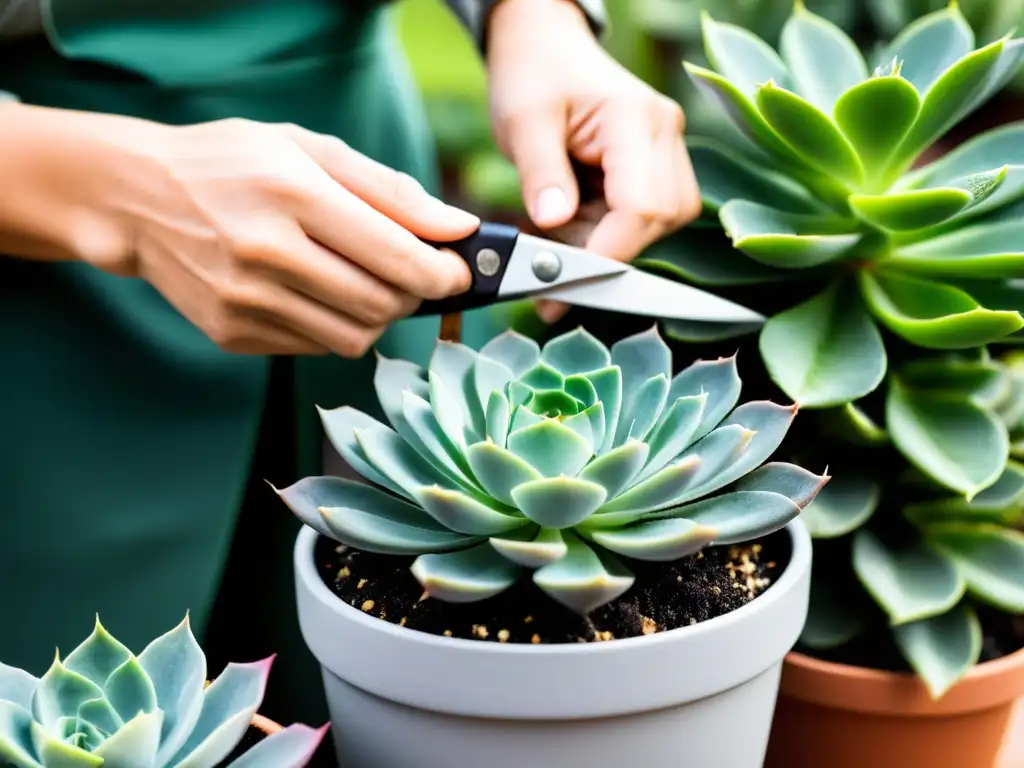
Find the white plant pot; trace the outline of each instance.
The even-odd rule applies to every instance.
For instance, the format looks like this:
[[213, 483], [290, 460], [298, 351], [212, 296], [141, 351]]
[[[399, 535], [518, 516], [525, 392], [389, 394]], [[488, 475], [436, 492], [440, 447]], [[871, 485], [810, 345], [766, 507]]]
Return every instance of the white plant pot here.
[[807, 613], [812, 543], [804, 526], [798, 519], [788, 526], [793, 552], [785, 571], [767, 591], [737, 610], [702, 623], [652, 635], [598, 643], [534, 645], [503, 644], [437, 636], [384, 622], [344, 603], [325, 586], [313, 563], [316, 532], [305, 526], [296, 541], [295, 560], [299, 622], [306, 642], [321, 664], [339, 762], [345, 768], [627, 768], [760, 768], [764, 758], [784, 657], [796, 643]]

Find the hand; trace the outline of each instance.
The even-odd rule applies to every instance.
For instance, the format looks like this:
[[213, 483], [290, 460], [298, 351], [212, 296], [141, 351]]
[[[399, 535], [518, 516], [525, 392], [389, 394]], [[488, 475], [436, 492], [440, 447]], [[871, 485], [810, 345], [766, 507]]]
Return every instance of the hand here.
[[335, 139], [293, 126], [261, 124], [235, 119], [177, 128], [106, 116], [85, 116], [86, 120], [125, 121], [106, 124], [102, 134], [116, 137], [116, 147], [91, 153], [103, 159], [75, 170], [73, 179], [85, 179], [90, 171], [103, 181], [81, 190], [64, 229], [75, 232], [72, 249], [79, 258], [111, 273], [144, 278], [225, 351], [256, 354], [336, 354], [347, 357], [363, 356], [390, 323], [413, 312], [422, 299], [439, 299], [468, 290], [472, 277], [461, 258], [422, 243], [417, 235], [441, 242], [469, 235], [479, 224], [475, 216], [442, 204], [410, 177], [380, 165]]
[[[614, 259], [629, 262], [650, 244], [699, 216], [700, 196], [683, 139], [684, 117], [679, 105], [649, 87], [618, 64], [598, 44], [578, 7], [567, 0], [503, 0], [492, 11], [487, 42], [491, 114], [499, 147], [518, 167], [527, 211], [538, 228], [552, 230], [572, 221], [579, 211], [580, 192], [570, 164], [570, 155], [582, 164], [603, 170], [604, 212], [589, 230], [583, 247]], [[541, 302], [537, 312], [550, 323], [563, 316], [567, 308], [554, 302]]]

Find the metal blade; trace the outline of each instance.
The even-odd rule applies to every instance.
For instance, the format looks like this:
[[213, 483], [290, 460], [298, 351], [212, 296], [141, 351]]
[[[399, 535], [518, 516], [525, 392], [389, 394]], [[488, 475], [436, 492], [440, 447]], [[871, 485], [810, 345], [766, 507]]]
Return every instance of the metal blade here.
[[553, 299], [576, 305], [659, 318], [721, 323], [764, 325], [765, 317], [753, 311], [704, 291], [648, 273], [630, 268], [618, 274], [559, 286], [547, 290], [535, 292], [532, 297], [538, 299]]
[[521, 233], [517, 240], [498, 291], [498, 296], [509, 297], [529, 295], [572, 282], [619, 274], [632, 269], [629, 265], [606, 258], [576, 247]]

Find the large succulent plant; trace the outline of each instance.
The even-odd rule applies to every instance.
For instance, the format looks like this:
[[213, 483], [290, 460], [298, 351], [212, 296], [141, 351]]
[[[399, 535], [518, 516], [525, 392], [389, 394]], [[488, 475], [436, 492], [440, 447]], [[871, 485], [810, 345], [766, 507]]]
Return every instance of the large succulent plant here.
[[410, 569], [430, 596], [455, 603], [481, 600], [505, 590], [529, 569], [541, 590], [574, 611], [585, 613], [623, 594], [635, 579], [616, 556], [666, 562], [694, 553], [709, 544], [738, 542], [774, 532], [799, 514], [828, 479], [786, 463], [761, 464], [777, 449], [797, 410], [764, 401], [736, 406], [741, 385], [733, 358], [697, 362], [672, 378], [672, 353], [654, 329], [616, 342], [610, 350], [581, 328], [551, 340], [541, 349], [535, 341], [508, 330], [490, 341], [478, 353], [461, 344], [438, 341], [427, 372], [408, 362], [378, 358], [375, 387], [391, 428], [350, 407], [320, 412], [329, 439], [353, 468], [378, 487], [331, 477], [309, 477], [278, 493], [300, 519], [324, 535], [360, 549], [387, 554], [419, 554]]
[[[1024, 195], [1024, 124], [984, 133], [934, 163], [913, 167], [930, 145], [1008, 81], [1024, 58], [1024, 41], [1006, 38], [974, 50], [974, 36], [955, 3], [912, 23], [882, 52], [873, 74], [846, 33], [798, 4], [781, 32], [781, 56], [750, 32], [704, 17], [707, 56], [717, 71], [689, 65], [691, 79], [714, 98], [746, 139], [729, 149], [708, 138], [689, 141], [708, 214], [702, 223], [644, 262], [699, 284], [762, 286], [761, 299], [783, 309], [768, 320], [758, 339], [762, 358], [773, 381], [802, 407], [818, 410], [817, 426], [837, 442], [836, 477], [807, 510], [806, 519], [817, 539], [847, 538], [855, 574], [891, 620], [900, 650], [938, 697], [977, 660], [980, 645], [977, 623], [959, 600], [965, 592], [1011, 611], [1022, 611], [1020, 566], [1024, 561], [1020, 538], [979, 511], [995, 509], [1008, 520], [1020, 502], [1017, 466], [1008, 463], [1011, 428], [1016, 430], [1021, 391], [1007, 367], [986, 357], [985, 344], [1017, 341], [1024, 322], [1024, 229], [1017, 220]], [[819, 568], [806, 644], [822, 647], [852, 639], [856, 621], [845, 624]], [[668, 332], [690, 339], [698, 329], [677, 325]], [[821, 433], [804, 438], [820, 444]]]
[[[0, 662], [0, 761], [15, 768], [214, 768], [234, 751], [262, 700], [273, 658], [247, 664], [229, 664], [220, 676], [206, 687], [206, 658], [192, 634], [187, 617], [177, 627], [153, 641], [138, 657], [106, 631], [97, 618], [93, 632], [63, 660], [58, 655], [41, 679]], [[269, 736], [232, 762], [228, 768], [300, 768], [306, 765], [326, 731], [297, 724]]]

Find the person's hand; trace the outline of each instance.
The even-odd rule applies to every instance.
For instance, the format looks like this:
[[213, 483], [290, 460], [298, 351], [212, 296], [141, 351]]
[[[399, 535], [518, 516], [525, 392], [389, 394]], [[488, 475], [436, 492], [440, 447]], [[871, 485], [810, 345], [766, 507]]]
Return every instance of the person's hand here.
[[[684, 114], [678, 105], [626, 71], [601, 48], [578, 7], [568, 0], [504, 0], [493, 9], [488, 28], [487, 51], [492, 121], [499, 146], [519, 170], [525, 204], [533, 222], [542, 229], [553, 230], [570, 222], [579, 212], [580, 192], [569, 159], [602, 170], [605, 210], [580, 245], [614, 259], [631, 262], [645, 247], [699, 216], [701, 207], [700, 196], [683, 140]], [[552, 323], [565, 313], [564, 305], [542, 301], [537, 308], [543, 319]]]
[[102, 121], [104, 141], [87, 145], [92, 152], [78, 151], [61, 193], [78, 196], [55, 213], [74, 242], [68, 247], [78, 258], [114, 274], [143, 278], [225, 351], [256, 354], [336, 354], [347, 357], [362, 356], [392, 322], [413, 312], [422, 299], [439, 299], [468, 290], [472, 276], [460, 257], [424, 244], [417, 236], [445, 242], [469, 235], [480, 224], [476, 217], [433, 198], [412, 178], [374, 162], [338, 140], [293, 126], [261, 124], [235, 119], [177, 128], [114, 117], [85, 115], [82, 120]]

